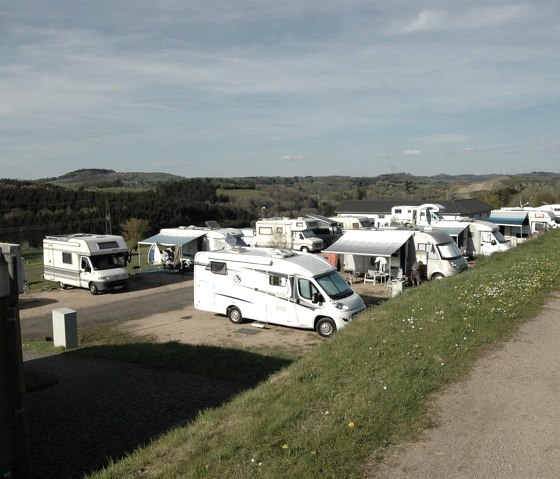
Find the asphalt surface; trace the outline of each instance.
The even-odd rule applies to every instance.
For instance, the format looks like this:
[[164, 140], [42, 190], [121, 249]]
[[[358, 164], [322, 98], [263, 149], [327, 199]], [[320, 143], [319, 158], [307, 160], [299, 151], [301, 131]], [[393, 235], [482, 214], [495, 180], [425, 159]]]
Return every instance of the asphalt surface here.
[[175, 427], [186, 424], [205, 409], [218, 406], [247, 386], [166, 370], [158, 370], [121, 362], [81, 358], [67, 353], [48, 357], [27, 356], [25, 370], [46, 377], [56, 378], [58, 384], [26, 395], [26, 406], [28, 422], [32, 478], [41, 479], [58, 479], [81, 478], [87, 473], [101, 469], [112, 460], [116, 461]]
[[52, 310], [66, 307], [77, 311], [78, 330], [119, 322], [137, 319], [153, 314], [179, 310], [187, 304], [193, 304], [192, 274], [183, 276], [176, 272], [168, 271], [156, 271], [158, 272], [144, 274], [139, 278], [130, 280], [128, 290], [101, 294], [94, 296], [86, 289], [72, 289], [62, 290], [54, 288], [50, 291], [33, 293], [29, 296], [21, 297], [19, 303], [20, 313], [21, 333], [23, 341], [36, 340], [43, 340], [47, 337], [52, 337]]

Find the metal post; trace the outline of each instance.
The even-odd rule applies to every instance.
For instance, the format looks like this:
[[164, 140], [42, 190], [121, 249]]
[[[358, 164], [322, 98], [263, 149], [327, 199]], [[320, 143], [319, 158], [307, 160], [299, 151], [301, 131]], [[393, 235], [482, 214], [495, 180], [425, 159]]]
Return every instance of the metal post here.
[[[13, 464], [7, 466], [13, 468], [14, 478], [26, 479], [31, 476], [30, 472], [29, 449], [27, 423], [25, 404], [25, 386], [21, 345], [21, 338], [18, 299], [19, 299], [18, 270], [18, 261], [20, 261], [19, 246], [2, 244], [2, 253], [0, 257], [0, 268], [7, 267], [9, 288], [9, 294], [0, 298], [0, 319], [3, 323], [0, 328], [0, 332], [4, 333], [5, 337], [1, 338], [7, 346], [4, 365], [7, 370], [5, 371], [9, 387], [5, 394], [10, 403], [13, 413], [11, 420], [13, 427], [7, 429], [12, 430], [14, 435], [13, 440], [15, 455], [12, 459]], [[3, 474], [12, 474], [11, 470]], [[12, 251], [4, 252], [5, 248]], [[3, 477], [13, 477], [10, 475], [6, 475]]]

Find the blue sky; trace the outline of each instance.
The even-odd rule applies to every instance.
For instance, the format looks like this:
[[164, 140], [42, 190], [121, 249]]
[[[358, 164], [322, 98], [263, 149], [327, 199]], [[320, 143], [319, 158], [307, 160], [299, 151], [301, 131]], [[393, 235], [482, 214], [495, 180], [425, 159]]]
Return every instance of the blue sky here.
[[560, 170], [560, 3], [547, 1], [517, 2], [513, 1], [321, 0], [145, 0], [0, 0], [0, 177], [31, 179], [60, 175], [81, 168], [107, 168], [119, 171], [167, 172], [188, 177], [344, 175], [365, 177], [401, 171], [417, 175], [511, 173]]

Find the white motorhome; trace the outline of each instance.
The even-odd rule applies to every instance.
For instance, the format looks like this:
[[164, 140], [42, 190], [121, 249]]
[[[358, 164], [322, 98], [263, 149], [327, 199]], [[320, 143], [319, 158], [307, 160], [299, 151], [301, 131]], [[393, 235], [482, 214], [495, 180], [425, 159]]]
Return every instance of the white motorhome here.
[[440, 212], [445, 211], [445, 207], [439, 204], [424, 204], [419, 206], [409, 206], [405, 205], [399, 206], [395, 206], [391, 208], [391, 220], [393, 224], [408, 226], [428, 226], [435, 222], [441, 221], [442, 219]]
[[531, 236], [551, 229], [558, 228], [560, 225], [553, 211], [544, 211], [531, 208], [506, 208], [508, 207], [490, 211], [489, 221], [499, 226], [500, 231], [506, 239], [511, 241], [514, 245], [524, 241]]
[[372, 229], [352, 230], [345, 232], [342, 238], [331, 246], [325, 249], [323, 253], [339, 255], [338, 262], [342, 270], [355, 277], [363, 276], [372, 269], [378, 258], [384, 258], [387, 264], [387, 279], [397, 277], [399, 268], [409, 277], [414, 261], [420, 260], [425, 264], [424, 273], [428, 279], [438, 279], [460, 273], [468, 269], [468, 263], [459, 250], [457, 245], [448, 233], [434, 230], [428, 231], [407, 229], [389, 228], [387, 229]]
[[392, 222], [400, 224], [418, 227], [431, 228], [449, 233], [455, 240], [464, 256], [475, 258], [479, 256], [488, 256], [496, 252], [508, 251], [512, 247], [511, 242], [505, 239], [495, 224], [485, 221], [470, 219], [460, 219], [452, 220], [443, 218], [445, 207], [438, 204], [424, 204], [417, 207], [409, 206], [396, 206], [392, 208]]
[[323, 240], [315, 236], [314, 229], [319, 227], [318, 221], [302, 218], [292, 219], [284, 217], [285, 218], [265, 218], [256, 222], [255, 231], [255, 246], [261, 247], [287, 248], [307, 252], [317, 252], [322, 250], [324, 246]]
[[326, 338], [344, 327], [360, 312], [366, 308], [363, 300], [348, 285], [332, 265], [319, 256], [300, 253], [292, 250], [263, 248], [233, 248], [225, 251], [200, 252], [195, 255], [194, 280], [194, 305], [197, 309], [226, 315], [235, 324], [241, 323], [245, 318], [261, 322], [314, 330]]
[[348, 216], [340, 215], [335, 217], [331, 217], [330, 219], [339, 223], [343, 231], [354, 229], [359, 229], [375, 227], [374, 220], [366, 216]]
[[46, 236], [43, 241], [44, 271], [44, 279], [57, 282], [62, 289], [71, 286], [89, 289], [94, 296], [100, 292], [126, 289], [129, 275], [126, 266], [129, 256], [127, 246], [122, 236], [110, 235], [80, 234], [82, 233], [57, 236]]
[[497, 252], [503, 252], [512, 249], [512, 244], [500, 233], [499, 228], [496, 224], [490, 222], [478, 220], [442, 220], [432, 225], [433, 230], [440, 230], [449, 233], [456, 242], [464, 256], [473, 259], [480, 256], [489, 256]]

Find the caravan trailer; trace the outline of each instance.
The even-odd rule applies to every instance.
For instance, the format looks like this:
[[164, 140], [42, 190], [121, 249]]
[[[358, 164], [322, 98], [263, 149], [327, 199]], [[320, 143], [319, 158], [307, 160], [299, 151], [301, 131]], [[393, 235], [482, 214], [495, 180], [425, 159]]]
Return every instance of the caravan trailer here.
[[331, 264], [319, 256], [283, 249], [255, 248], [233, 248], [229, 250], [197, 253], [195, 257], [194, 276], [194, 305], [197, 309], [226, 315], [233, 323], [240, 324], [245, 318], [257, 321], [317, 331], [320, 335], [326, 337], [343, 328], [360, 312], [366, 308], [361, 297], [354, 292]]
[[111, 235], [79, 234], [70, 234], [58, 236], [46, 236], [43, 241], [44, 273], [44, 279], [57, 282], [62, 289], [71, 286], [89, 289], [94, 296], [100, 292], [126, 289], [129, 275], [126, 266], [129, 255], [126, 243], [121, 236]]

